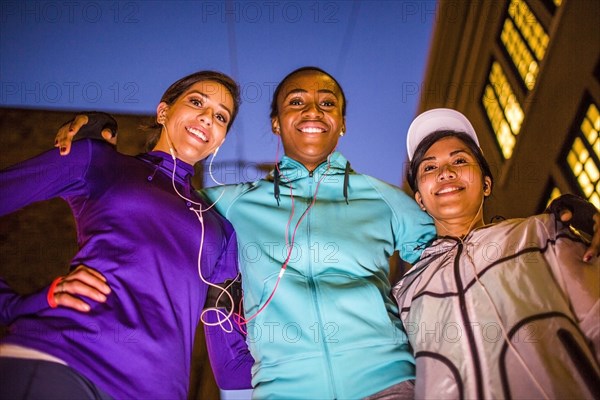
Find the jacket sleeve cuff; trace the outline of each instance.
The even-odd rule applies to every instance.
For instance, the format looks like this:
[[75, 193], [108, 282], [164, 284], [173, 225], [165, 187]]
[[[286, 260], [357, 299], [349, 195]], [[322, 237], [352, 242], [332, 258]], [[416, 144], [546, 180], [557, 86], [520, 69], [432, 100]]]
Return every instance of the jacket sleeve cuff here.
[[49, 287], [46, 287], [39, 291], [28, 295], [20, 295], [16, 293], [8, 286], [4, 280], [0, 279], [0, 316], [2, 324], [7, 325], [11, 323], [16, 319], [22, 316], [27, 315], [35, 314], [39, 312], [50, 308], [47, 302], [46, 293]]
[[[204, 325], [205, 335], [208, 353], [216, 383], [221, 389], [230, 390], [248, 389], [251, 388], [251, 371], [254, 361], [249, 351], [245, 338], [233, 321], [233, 331], [228, 333], [219, 325], [214, 326]], [[215, 322], [217, 318], [215, 313], [208, 313], [206, 316], [206, 322]]]

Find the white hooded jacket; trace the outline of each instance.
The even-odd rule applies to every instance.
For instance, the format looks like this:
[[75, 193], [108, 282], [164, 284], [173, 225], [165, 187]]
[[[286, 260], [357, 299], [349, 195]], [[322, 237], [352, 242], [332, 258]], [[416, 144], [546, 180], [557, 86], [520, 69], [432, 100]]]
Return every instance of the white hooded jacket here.
[[590, 263], [581, 262], [586, 246], [566, 228], [560, 228], [551, 214], [545, 214], [525, 219], [514, 219], [476, 229], [462, 240], [446, 237], [438, 239], [426, 249], [417, 263], [392, 290], [416, 358], [416, 398], [489, 398], [599, 398], [600, 369], [598, 364], [600, 347], [600, 263], [597, 257]]

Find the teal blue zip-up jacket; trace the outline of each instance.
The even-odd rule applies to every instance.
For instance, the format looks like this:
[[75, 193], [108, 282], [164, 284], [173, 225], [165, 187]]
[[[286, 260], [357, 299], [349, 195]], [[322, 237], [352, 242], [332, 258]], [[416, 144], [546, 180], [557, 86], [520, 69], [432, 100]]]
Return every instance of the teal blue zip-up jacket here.
[[[395, 303], [390, 296], [389, 257], [397, 249], [405, 261], [415, 262], [421, 254], [420, 248], [434, 237], [435, 231], [430, 217], [417, 206], [416, 202], [398, 188], [371, 177], [352, 172], [346, 159], [339, 152], [335, 152], [311, 174], [301, 163], [284, 156], [277, 170], [267, 178], [250, 183], [205, 189], [205, 194], [224, 217], [232, 223], [237, 233], [244, 297], [245, 317], [249, 319], [247, 341], [255, 361], [253, 369], [253, 397], [259, 399], [355, 399], [370, 395], [415, 376], [414, 363]], [[269, 304], [255, 316], [272, 294], [288, 254], [290, 260]]]

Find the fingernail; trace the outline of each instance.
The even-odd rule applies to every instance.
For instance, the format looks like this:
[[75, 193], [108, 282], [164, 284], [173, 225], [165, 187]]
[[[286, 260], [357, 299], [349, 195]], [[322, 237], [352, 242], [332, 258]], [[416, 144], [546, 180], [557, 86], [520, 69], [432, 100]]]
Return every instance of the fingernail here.
[[82, 310], [87, 312], [88, 311], [91, 309], [89, 305], [88, 304], [84, 304], [82, 307]]
[[61, 153], [66, 151], [66, 147], [62, 146], [64, 147], [60, 147], [60, 151]]

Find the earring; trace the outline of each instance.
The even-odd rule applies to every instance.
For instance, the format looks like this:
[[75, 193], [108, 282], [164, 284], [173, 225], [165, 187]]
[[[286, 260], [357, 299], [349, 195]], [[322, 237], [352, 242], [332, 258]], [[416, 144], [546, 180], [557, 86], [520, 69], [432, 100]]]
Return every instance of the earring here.
[[339, 133], [340, 137], [342, 137], [346, 134], [345, 133], [344, 131], [340, 131], [340, 135]]

